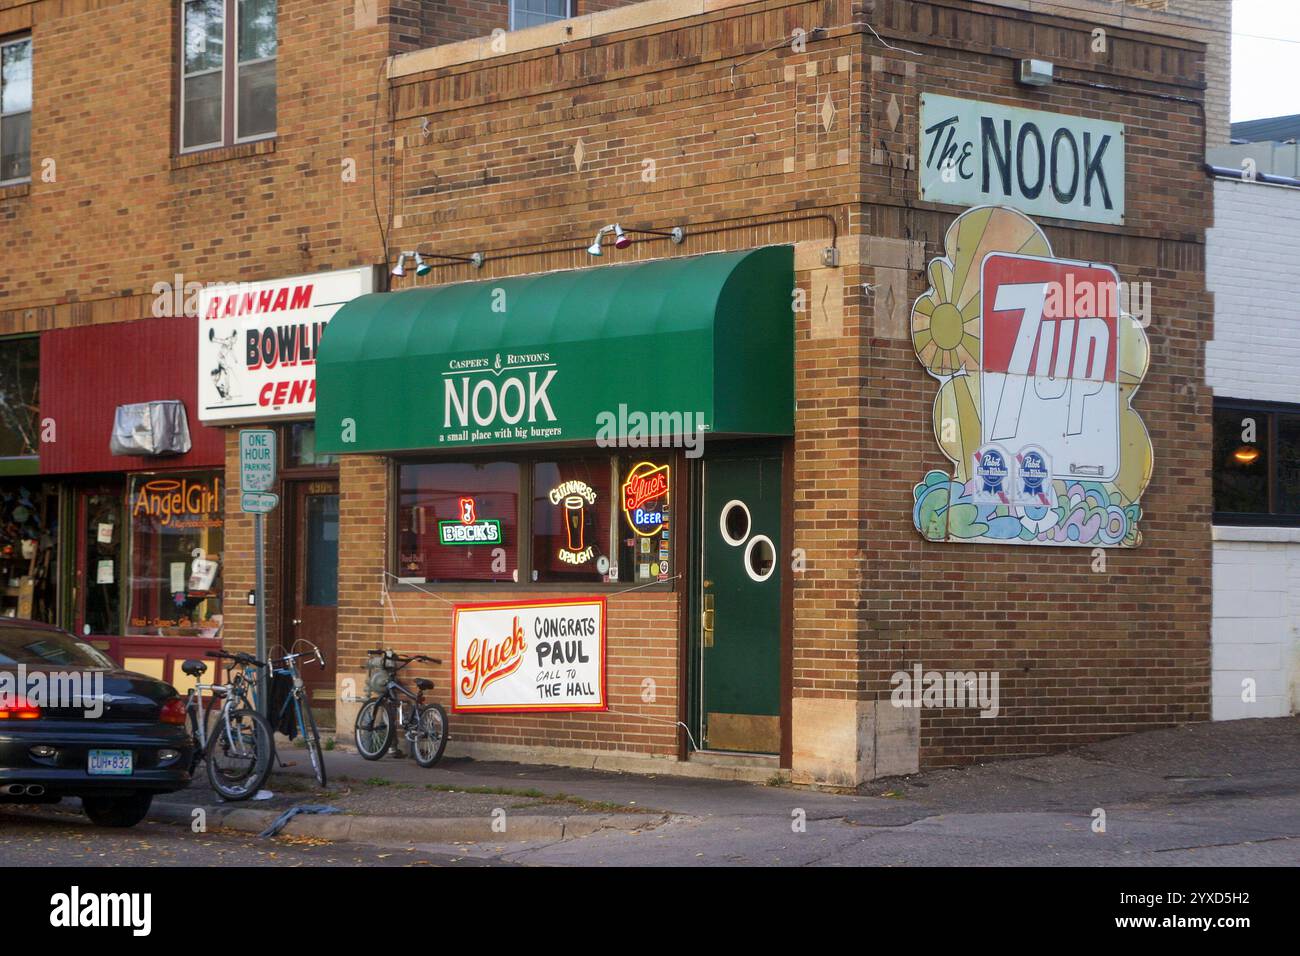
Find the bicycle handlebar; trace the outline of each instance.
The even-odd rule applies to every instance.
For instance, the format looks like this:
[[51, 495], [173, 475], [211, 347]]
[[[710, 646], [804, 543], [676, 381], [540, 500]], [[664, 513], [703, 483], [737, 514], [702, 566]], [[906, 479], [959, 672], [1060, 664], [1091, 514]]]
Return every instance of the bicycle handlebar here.
[[390, 650], [379, 648], [381, 649], [371, 649], [366, 652], [372, 655], [383, 655], [391, 658], [404, 666], [414, 662], [423, 662], [441, 665], [444, 661], [424, 655], [402, 656]]
[[215, 658], [233, 661], [240, 664], [253, 665], [263, 668], [267, 666], [266, 662], [255, 658], [248, 654], [242, 652], [232, 653], [218, 649], [208, 651], [206, 656], [211, 656]]

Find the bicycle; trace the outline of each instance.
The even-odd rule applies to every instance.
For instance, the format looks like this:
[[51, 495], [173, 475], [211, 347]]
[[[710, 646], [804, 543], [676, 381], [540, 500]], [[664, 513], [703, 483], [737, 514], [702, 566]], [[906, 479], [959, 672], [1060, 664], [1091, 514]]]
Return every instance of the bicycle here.
[[320, 737], [298, 662], [303, 659], [315, 660], [323, 670], [327, 666], [319, 648], [307, 641], [297, 641], [293, 646], [304, 644], [311, 648], [311, 652], [291, 652], [271, 661], [272, 675], [291, 678], [292, 686], [276, 714], [272, 715], [272, 727], [283, 727], [287, 713], [292, 709], [298, 730], [305, 742], [318, 786], [326, 787], [326, 773]]
[[[274, 743], [270, 726], [262, 716], [249, 706], [246, 675], [252, 667], [266, 665], [245, 653], [232, 654], [221, 650], [208, 652], [210, 656], [244, 665], [244, 671], [233, 671], [227, 684], [201, 683], [199, 679], [207, 670], [207, 663], [193, 659], [183, 661], [182, 672], [196, 679], [187, 695], [185, 709], [195, 747], [189, 770], [192, 775], [200, 759], [205, 759], [208, 779], [214, 790], [225, 799], [233, 801], [247, 799], [260, 789], [270, 772]], [[202, 694], [209, 690], [213, 695], [206, 708], [202, 707]]]
[[404, 667], [417, 662], [441, 664], [440, 660], [423, 655], [403, 657], [391, 650], [375, 649], [369, 651], [369, 655], [382, 655], [388, 678], [383, 691], [363, 705], [356, 718], [355, 735], [358, 752], [367, 760], [379, 760], [391, 746], [396, 727], [402, 731], [411, 745], [412, 754], [419, 765], [425, 768], [433, 767], [443, 756], [448, 736], [448, 720], [444, 708], [436, 702], [425, 703], [424, 693], [434, 688], [433, 682], [424, 678], [415, 678], [416, 694], [410, 691], [398, 681], [397, 676]]

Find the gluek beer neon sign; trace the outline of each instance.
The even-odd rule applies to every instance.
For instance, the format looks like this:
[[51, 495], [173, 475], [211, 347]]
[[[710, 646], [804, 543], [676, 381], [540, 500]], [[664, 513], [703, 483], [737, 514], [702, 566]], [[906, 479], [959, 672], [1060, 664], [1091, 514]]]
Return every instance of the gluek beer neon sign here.
[[641, 462], [632, 468], [622, 486], [622, 506], [624, 515], [631, 529], [640, 536], [649, 537], [658, 534], [665, 524], [665, 511], [668, 501], [670, 478], [670, 469], [668, 465], [657, 466], [648, 462]]

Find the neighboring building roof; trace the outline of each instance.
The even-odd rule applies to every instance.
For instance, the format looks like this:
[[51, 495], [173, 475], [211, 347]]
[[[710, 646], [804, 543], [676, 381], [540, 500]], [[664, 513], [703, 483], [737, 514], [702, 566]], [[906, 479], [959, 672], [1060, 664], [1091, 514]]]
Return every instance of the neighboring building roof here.
[[1274, 142], [1282, 142], [1300, 138], [1300, 114], [1289, 115], [1231, 123], [1231, 138], [1233, 143]]

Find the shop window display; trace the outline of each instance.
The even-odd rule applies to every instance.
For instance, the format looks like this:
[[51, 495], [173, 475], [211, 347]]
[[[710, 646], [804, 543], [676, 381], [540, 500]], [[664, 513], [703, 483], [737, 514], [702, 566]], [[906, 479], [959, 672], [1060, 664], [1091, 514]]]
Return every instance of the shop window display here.
[[54, 624], [57, 604], [55, 544], [57, 540], [58, 493], [54, 486], [28, 481], [0, 482], [0, 614], [7, 617], [25, 618]]
[[398, 577], [409, 582], [459, 581], [512, 582], [516, 579], [518, 552], [518, 512], [520, 468], [515, 462], [484, 461], [472, 463], [433, 463], [403, 464], [400, 468], [400, 501], [398, 513]]
[[223, 617], [221, 569], [223, 556], [224, 522], [222, 506], [223, 480], [218, 473], [205, 473], [170, 476], [133, 475], [128, 495], [131, 532], [128, 634], [170, 637], [220, 637]]
[[665, 583], [672, 580], [671, 466], [668, 461], [616, 456], [554, 456], [536, 460], [465, 462], [403, 462], [398, 465], [397, 547], [395, 577], [407, 584], [446, 583], [570, 584]]

